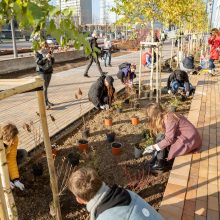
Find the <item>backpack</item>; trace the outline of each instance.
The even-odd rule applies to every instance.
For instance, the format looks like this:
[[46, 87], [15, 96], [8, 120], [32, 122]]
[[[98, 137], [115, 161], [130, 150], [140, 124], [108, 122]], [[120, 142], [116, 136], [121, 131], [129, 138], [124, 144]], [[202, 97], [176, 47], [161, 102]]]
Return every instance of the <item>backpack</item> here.
[[129, 67], [131, 66], [131, 63], [126, 62], [119, 65], [119, 70], [123, 70], [121, 69]]

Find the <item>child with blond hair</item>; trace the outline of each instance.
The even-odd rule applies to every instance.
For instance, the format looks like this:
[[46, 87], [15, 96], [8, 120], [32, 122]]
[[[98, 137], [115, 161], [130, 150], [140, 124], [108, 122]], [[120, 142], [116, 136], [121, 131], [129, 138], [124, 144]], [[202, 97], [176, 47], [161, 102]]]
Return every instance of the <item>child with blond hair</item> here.
[[10, 180], [11, 187], [12, 189], [15, 187], [19, 188], [20, 190], [24, 190], [24, 184], [20, 182], [19, 178], [20, 178], [18, 167], [18, 163], [19, 165], [24, 159], [27, 155], [27, 154], [26, 150], [22, 149], [17, 149], [19, 141], [18, 136], [19, 131], [18, 130], [16, 126], [10, 123], [9, 123], [5, 125], [0, 129], [0, 137], [3, 141], [3, 142], [5, 149], [6, 155], [6, 159], [8, 164], [8, 168]]

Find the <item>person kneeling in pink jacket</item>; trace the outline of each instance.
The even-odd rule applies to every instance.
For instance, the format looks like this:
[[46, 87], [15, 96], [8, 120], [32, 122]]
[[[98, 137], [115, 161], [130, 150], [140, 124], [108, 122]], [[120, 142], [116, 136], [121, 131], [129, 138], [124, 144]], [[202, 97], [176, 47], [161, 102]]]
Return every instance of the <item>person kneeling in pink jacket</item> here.
[[156, 157], [151, 163], [151, 171], [155, 172], [159, 171], [163, 171], [166, 167], [167, 163], [166, 158], [168, 161], [178, 156], [199, 151], [202, 145], [202, 141], [200, 136], [197, 130], [192, 123], [183, 116], [179, 114], [165, 111], [159, 104], [151, 103], [146, 106], [147, 127], [157, 137], [156, 144], [147, 147], [143, 153], [143, 155], [156, 151], [157, 153]]

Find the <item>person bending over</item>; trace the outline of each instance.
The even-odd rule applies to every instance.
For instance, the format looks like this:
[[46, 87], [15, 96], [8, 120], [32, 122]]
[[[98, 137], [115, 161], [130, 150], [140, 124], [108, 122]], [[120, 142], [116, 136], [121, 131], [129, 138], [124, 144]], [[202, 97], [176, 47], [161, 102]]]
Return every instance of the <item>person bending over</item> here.
[[179, 114], [165, 111], [159, 104], [151, 103], [146, 106], [146, 112], [147, 126], [150, 131], [157, 137], [156, 144], [147, 147], [143, 153], [143, 155], [148, 153], [157, 152], [157, 155], [151, 164], [151, 171], [163, 171], [166, 167], [167, 163], [166, 158], [169, 160], [173, 159], [178, 156], [199, 151], [202, 144], [202, 140], [197, 129], [194, 126], [194, 125], [183, 116]]
[[14, 125], [9, 123], [4, 126], [0, 129], [0, 137], [3, 141], [3, 142], [5, 149], [6, 155], [6, 159], [8, 164], [8, 168], [10, 180], [10, 184], [12, 189], [15, 187], [19, 188], [20, 190], [24, 190], [24, 184], [20, 182], [19, 177], [20, 177], [18, 168], [18, 164], [20, 164], [24, 161], [27, 156], [27, 151], [23, 149], [17, 149], [19, 141], [18, 136], [18, 132], [19, 134], [17, 127]]
[[86, 205], [87, 210], [90, 214], [90, 220], [147, 220], [162, 220], [163, 218], [146, 202], [138, 195], [135, 193], [120, 187], [114, 184], [111, 188], [103, 182], [94, 169], [88, 168], [80, 168], [80, 169], [72, 173], [69, 179], [68, 186], [69, 190], [74, 194], [78, 203]]
[[111, 105], [113, 100], [115, 89], [113, 85], [114, 80], [112, 76], [104, 76], [106, 75], [99, 77], [95, 83], [93, 83], [88, 92], [89, 101], [91, 101], [97, 109], [107, 109], [112, 106]]
[[181, 89], [184, 94], [185, 94], [187, 98], [193, 90], [193, 86], [190, 84], [189, 79], [187, 72], [180, 70], [176, 70], [172, 73], [171, 73], [168, 79], [167, 84], [168, 93], [171, 94], [171, 91], [174, 95], [175, 94]]
[[119, 72], [117, 74], [118, 79], [120, 79], [122, 83], [128, 87], [132, 87], [133, 85], [133, 81], [135, 77], [136, 79], [135, 69], [136, 71], [136, 66], [137, 65], [133, 64], [126, 62], [127, 63], [123, 63], [119, 65]]

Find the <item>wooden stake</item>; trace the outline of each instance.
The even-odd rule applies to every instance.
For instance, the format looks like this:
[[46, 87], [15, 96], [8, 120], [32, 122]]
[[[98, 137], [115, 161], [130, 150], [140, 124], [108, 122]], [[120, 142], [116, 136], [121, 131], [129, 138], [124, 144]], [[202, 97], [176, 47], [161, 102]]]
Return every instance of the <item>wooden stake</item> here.
[[[37, 92], [39, 106], [39, 109], [41, 120], [43, 135], [46, 153], [48, 165], [49, 172], [50, 176], [50, 180], [53, 197], [53, 203], [56, 215], [56, 220], [61, 220], [61, 213], [59, 201], [59, 193], [58, 188], [57, 177], [54, 165], [54, 161], [53, 158], [51, 145], [48, 128], [46, 113], [45, 106], [45, 102], [44, 95], [42, 90], [38, 91]], [[36, 81], [38, 81], [42, 79], [36, 78]]]
[[142, 45], [140, 45], [140, 53], [139, 68], [139, 98], [141, 98], [141, 84], [142, 70]]
[[178, 69], [179, 65], [179, 53], [180, 43], [180, 39], [178, 39], [178, 43], [177, 54], [177, 64], [176, 66]]
[[7, 211], [7, 207], [4, 195], [4, 191], [2, 185], [1, 174], [0, 176], [0, 220], [9, 220], [8, 212]]
[[[3, 142], [0, 138], [0, 171], [2, 187], [4, 191], [4, 196], [7, 208], [7, 210], [8, 216], [10, 220], [18, 220], [17, 208], [16, 207], [12, 192], [10, 185], [10, 181], [8, 167], [5, 152], [5, 148], [3, 144]], [[3, 205], [4, 207], [4, 201], [0, 196]], [[7, 218], [7, 215], [6, 216]]]
[[170, 66], [172, 69], [172, 63], [173, 51], [174, 43], [174, 39], [172, 38], [171, 52], [170, 62]]
[[162, 44], [159, 48], [159, 100], [161, 100], [161, 65], [162, 61], [161, 63], [162, 55]]
[[150, 83], [150, 100], [152, 100], [153, 94], [153, 80], [154, 66], [154, 48], [152, 48], [152, 59], [151, 68]]
[[156, 51], [156, 102], [159, 103], [159, 50], [157, 46]]

